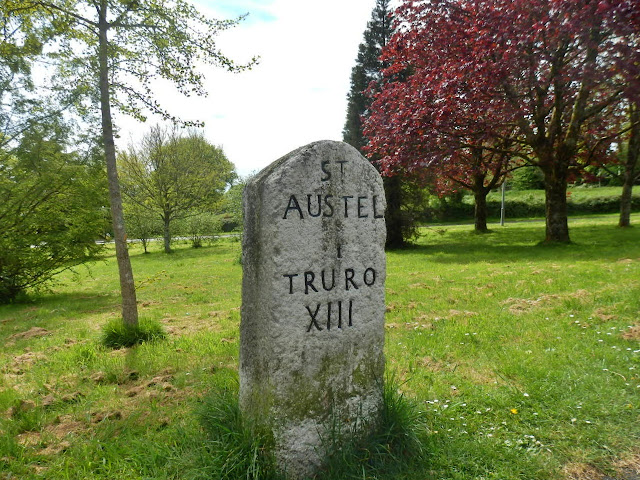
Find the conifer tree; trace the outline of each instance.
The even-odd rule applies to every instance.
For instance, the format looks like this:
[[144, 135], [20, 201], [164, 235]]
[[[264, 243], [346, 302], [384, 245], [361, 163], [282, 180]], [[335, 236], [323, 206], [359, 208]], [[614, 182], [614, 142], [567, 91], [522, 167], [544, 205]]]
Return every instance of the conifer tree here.
[[[390, 7], [390, 0], [377, 0], [366, 28], [363, 41], [359, 46], [356, 64], [352, 69], [351, 80], [351, 89], [348, 95], [348, 102], [346, 120], [343, 132], [343, 140], [356, 148], [362, 153], [368, 142], [363, 133], [362, 118], [368, 112], [371, 102], [370, 96], [367, 92], [369, 88], [376, 90], [376, 83], [381, 77], [381, 73], [385, 66], [379, 58], [383, 47], [387, 44], [393, 33], [393, 14]], [[403, 246], [406, 238], [410, 237], [412, 233], [412, 226], [407, 214], [402, 210], [403, 198], [403, 178], [399, 172], [392, 176], [384, 177], [384, 186], [387, 203], [386, 217], [387, 231], [386, 247], [396, 248]]]

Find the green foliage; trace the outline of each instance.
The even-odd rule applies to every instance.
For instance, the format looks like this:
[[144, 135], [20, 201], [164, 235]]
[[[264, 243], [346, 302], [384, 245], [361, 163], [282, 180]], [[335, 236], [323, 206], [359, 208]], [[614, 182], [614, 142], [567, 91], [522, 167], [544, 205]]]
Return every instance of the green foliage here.
[[384, 65], [379, 59], [382, 49], [388, 42], [393, 33], [392, 22], [392, 12], [389, 0], [377, 0], [372, 13], [371, 18], [363, 35], [363, 41], [359, 46], [355, 65], [352, 70], [351, 77], [351, 87], [349, 92], [345, 125], [343, 129], [343, 140], [359, 150], [367, 144], [368, 140], [364, 137], [362, 125], [362, 117], [370, 107], [371, 99], [365, 93], [371, 82], [380, 79]]
[[[204, 15], [187, 0], [176, 0], [169, 3], [154, 0], [105, 2], [97, 4], [86, 0], [11, 1], [3, 2], [2, 19], [6, 17], [20, 33], [42, 32], [49, 34], [41, 40], [53, 48], [44, 49], [50, 63], [57, 67], [54, 85], [72, 87], [84, 96], [86, 100], [76, 102], [75, 106], [82, 113], [98, 103], [98, 78], [100, 35], [108, 33], [108, 57], [110, 106], [143, 121], [150, 112], [176, 122], [180, 121], [168, 112], [154, 96], [151, 84], [155, 80], [168, 81], [184, 96], [205, 95], [204, 77], [196, 67], [204, 63], [235, 72], [247, 70], [257, 63], [256, 57], [245, 64], [238, 64], [223, 54], [217, 44], [218, 34], [237, 25], [243, 17], [232, 20], [215, 20]], [[199, 121], [192, 120], [181, 123], [195, 126]]]
[[[139, 145], [131, 145], [128, 152], [121, 154], [118, 159], [120, 167], [122, 189], [130, 211], [144, 211], [150, 216], [154, 216], [160, 219], [165, 239], [165, 251], [169, 250], [172, 222], [190, 217], [202, 212], [214, 210], [222, 198], [225, 189], [236, 177], [234, 166], [227, 158], [222, 149], [211, 144], [205, 139], [202, 133], [191, 131], [185, 136], [176, 129], [169, 130], [156, 126], [144, 135]], [[201, 217], [188, 226], [189, 234], [202, 235], [201, 225], [206, 217]]]
[[190, 241], [192, 248], [199, 248], [203, 246], [205, 242], [214, 240], [213, 236], [221, 231], [221, 218], [217, 215], [210, 213], [201, 213], [189, 217], [183, 220], [177, 225], [176, 232], [177, 236], [186, 236]]
[[24, 133], [19, 145], [10, 152], [0, 150], [0, 231], [0, 304], [9, 302], [28, 289], [46, 284], [59, 272], [95, 258], [101, 248], [94, 242], [105, 232], [106, 220], [103, 171], [86, 164], [79, 152], [66, 152], [64, 133], [54, 126], [40, 125]]
[[112, 319], [102, 327], [102, 333], [101, 342], [105, 347], [115, 349], [130, 347], [144, 343], [160, 340], [166, 337], [162, 324], [156, 321], [142, 318], [136, 326], [128, 326], [120, 319]]
[[132, 202], [125, 204], [124, 212], [127, 223], [128, 236], [132, 239], [136, 239], [140, 240], [143, 246], [145, 253], [148, 253], [148, 245], [150, 240], [154, 238], [162, 235], [162, 227], [160, 219], [147, 210]]
[[247, 176], [234, 183], [225, 193], [219, 207], [219, 212], [223, 214], [224, 218], [223, 222], [221, 226], [222, 231], [227, 232], [243, 228], [243, 192], [246, 184], [251, 178], [251, 176]]
[[529, 190], [544, 189], [544, 174], [539, 168], [531, 166], [526, 166], [514, 170], [511, 175], [511, 179], [507, 179], [507, 185], [514, 190]]

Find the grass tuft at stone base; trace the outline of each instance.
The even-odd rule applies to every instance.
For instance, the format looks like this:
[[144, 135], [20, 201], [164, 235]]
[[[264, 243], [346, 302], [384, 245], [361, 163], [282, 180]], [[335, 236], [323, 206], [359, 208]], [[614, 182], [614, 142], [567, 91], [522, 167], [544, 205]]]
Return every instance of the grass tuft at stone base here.
[[130, 327], [124, 324], [120, 318], [110, 320], [102, 329], [101, 343], [108, 348], [117, 349], [130, 347], [152, 341], [160, 340], [166, 337], [163, 327], [158, 321], [145, 319], [141, 319], [137, 327]]
[[237, 394], [232, 392], [228, 388], [208, 396], [199, 408], [198, 415], [208, 440], [206, 447], [208, 451], [208, 460], [207, 465], [201, 468], [208, 478], [259, 480], [279, 480], [283, 478], [277, 471], [275, 458], [272, 454], [273, 439], [267, 434], [256, 431], [242, 421]]
[[[329, 429], [323, 437], [328, 455], [322, 469], [312, 478], [326, 480], [362, 479], [364, 471], [367, 478], [392, 479], [424, 460], [426, 453], [427, 430], [420, 418], [420, 413], [416, 405], [399, 392], [398, 384], [393, 378], [386, 381], [384, 393], [384, 402], [378, 427], [363, 439], [352, 441], [348, 430], [338, 426]], [[276, 461], [272, 453], [274, 440], [268, 434], [256, 431], [243, 422], [239, 408], [237, 395], [227, 389], [210, 395], [199, 408], [199, 418], [208, 439], [209, 463], [205, 469], [209, 478], [258, 480], [284, 480], [287, 476], [277, 470]]]
[[331, 431], [326, 439], [328, 456], [324, 467], [317, 477], [326, 480], [340, 480], [369, 478], [392, 479], [410, 471], [419, 463], [425, 459], [428, 433], [417, 404], [401, 393], [398, 382], [394, 376], [389, 376], [385, 382], [384, 393], [384, 401], [378, 426], [368, 436], [356, 441], [349, 440], [349, 432]]

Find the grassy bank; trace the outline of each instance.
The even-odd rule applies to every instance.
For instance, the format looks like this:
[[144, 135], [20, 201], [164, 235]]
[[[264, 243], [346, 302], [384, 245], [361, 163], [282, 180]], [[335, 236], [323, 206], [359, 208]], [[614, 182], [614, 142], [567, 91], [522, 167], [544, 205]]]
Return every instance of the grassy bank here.
[[[640, 461], [640, 229], [616, 229], [616, 216], [570, 222], [574, 245], [554, 247], [538, 246], [544, 234], [544, 224], [510, 224], [487, 235], [473, 235], [468, 227], [425, 227], [416, 247], [388, 254], [387, 285], [387, 364], [400, 380], [403, 393], [418, 404], [426, 429], [423, 441], [429, 456], [422, 462], [383, 478], [432, 479], [591, 479], [632, 471]], [[168, 339], [123, 350], [109, 350], [99, 345], [100, 327], [118, 314], [118, 280], [113, 256], [60, 278], [53, 291], [34, 298], [33, 304], [0, 306], [0, 416], [0, 478], [86, 479], [217, 478], [211, 465], [224, 454], [207, 444], [195, 411], [210, 391], [236, 390], [241, 267], [239, 263], [240, 243], [232, 238], [201, 249], [180, 248], [170, 256], [156, 251], [144, 256], [139, 246], [131, 247], [141, 316], [163, 323]], [[631, 222], [640, 223], [640, 215], [634, 214]]]
[[[583, 216], [619, 213], [622, 187], [596, 187], [595, 186], [570, 186], [567, 191], [567, 207], [570, 216]], [[427, 223], [440, 222], [456, 222], [460, 223], [473, 221], [474, 215], [474, 196], [467, 191], [460, 201], [456, 202], [449, 198], [440, 199], [436, 197], [431, 197], [427, 208], [423, 213], [424, 217], [422, 221]], [[545, 195], [544, 190], [507, 190], [505, 197], [505, 212], [507, 220], [520, 219], [545, 218]], [[489, 193], [487, 197], [487, 210], [489, 218], [493, 220], [500, 218], [502, 192], [498, 189]], [[640, 213], [640, 190], [636, 188], [633, 193], [632, 202], [632, 211]]]

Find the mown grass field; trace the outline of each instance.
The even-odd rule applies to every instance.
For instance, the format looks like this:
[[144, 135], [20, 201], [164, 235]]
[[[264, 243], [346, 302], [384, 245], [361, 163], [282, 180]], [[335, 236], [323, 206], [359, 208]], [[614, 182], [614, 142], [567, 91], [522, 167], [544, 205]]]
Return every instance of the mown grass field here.
[[[426, 456], [391, 474], [383, 472], [371, 478], [406, 479], [570, 479], [631, 478], [632, 472], [640, 472], [640, 228], [617, 229], [617, 215], [571, 221], [572, 246], [539, 246], [544, 234], [543, 222], [494, 226], [491, 235], [474, 235], [468, 226], [424, 227], [415, 248], [388, 253], [387, 280], [386, 354], [388, 370], [396, 375], [401, 392], [419, 408]], [[195, 412], [209, 393], [227, 389], [236, 390], [241, 269], [239, 240], [226, 239], [202, 249], [182, 248], [167, 256], [154, 244], [150, 255], [143, 255], [140, 246], [131, 247], [141, 317], [161, 321], [169, 335], [165, 340], [115, 352], [99, 345], [100, 327], [119, 313], [117, 272], [112, 252], [107, 249], [104, 260], [62, 275], [52, 291], [35, 296], [30, 304], [0, 306], [0, 478], [5, 479], [177, 479], [216, 478], [210, 459], [217, 454], [207, 442]], [[631, 223], [640, 224], [640, 214], [635, 213]]]

